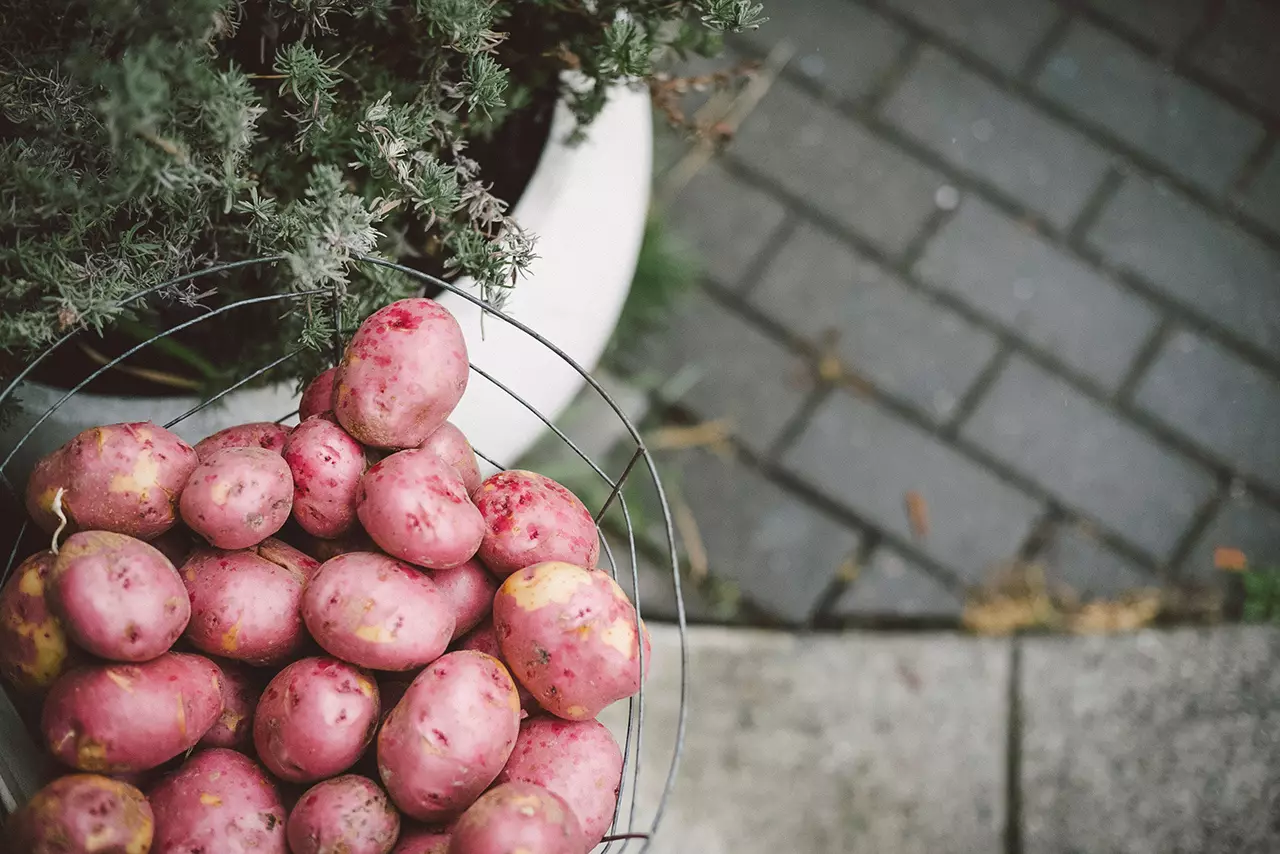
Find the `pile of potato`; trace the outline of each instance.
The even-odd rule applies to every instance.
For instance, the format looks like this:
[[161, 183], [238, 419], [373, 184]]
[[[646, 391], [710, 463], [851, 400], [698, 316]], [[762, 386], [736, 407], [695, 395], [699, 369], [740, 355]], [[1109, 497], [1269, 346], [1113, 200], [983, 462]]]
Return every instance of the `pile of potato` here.
[[37, 524], [51, 534], [51, 548], [26, 558], [0, 592], [0, 674], [35, 707], [44, 744], [69, 773], [46, 786], [8, 822], [8, 850], [34, 854], [88, 852], [363, 854], [585, 854], [601, 840], [613, 820], [623, 756], [597, 713], [638, 690], [650, 641], [624, 591], [596, 565], [600, 544], [590, 511], [562, 485], [535, 473], [509, 470], [484, 480], [465, 436], [446, 420], [466, 389], [469, 362], [456, 319], [431, 299], [409, 299], [384, 307], [361, 324], [338, 366], [314, 379], [303, 395], [298, 427], [261, 423], [230, 427], [190, 447], [172, 432], [145, 421], [87, 429], [37, 465], [27, 488], [27, 506]]

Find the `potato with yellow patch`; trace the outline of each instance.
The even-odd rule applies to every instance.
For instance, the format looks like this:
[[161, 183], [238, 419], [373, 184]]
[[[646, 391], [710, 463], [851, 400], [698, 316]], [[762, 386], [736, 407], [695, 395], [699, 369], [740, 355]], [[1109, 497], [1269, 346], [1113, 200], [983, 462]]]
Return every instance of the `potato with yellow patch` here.
[[456, 426], [450, 422], [445, 422], [430, 435], [419, 447], [433, 452], [456, 471], [463, 482], [468, 494], [474, 494], [481, 484], [482, 480], [481, 473], [476, 455], [464, 433]]
[[612, 822], [620, 789], [623, 760], [619, 747], [608, 729], [597, 721], [567, 721], [544, 714], [524, 720], [513, 752], [496, 783], [525, 782], [543, 786], [572, 805], [584, 835], [583, 850], [590, 850], [602, 839]]
[[420, 667], [442, 656], [452, 637], [455, 620], [450, 604], [428, 574], [383, 554], [358, 552], [341, 555], [324, 563], [306, 586], [301, 600], [301, 614], [309, 632], [328, 653], [347, 662], [377, 670], [404, 671]]
[[181, 494], [180, 505], [183, 522], [217, 549], [239, 549], [255, 545], [279, 531], [288, 519], [292, 508], [293, 484], [290, 468], [280, 454], [260, 448], [230, 448], [214, 452], [194, 470]]
[[493, 657], [469, 650], [445, 654], [422, 671], [383, 723], [377, 739], [378, 772], [394, 803], [406, 815], [425, 822], [443, 822], [461, 813], [490, 785], [509, 758], [519, 730], [519, 705], [514, 683], [504, 666]]
[[64, 625], [52, 610], [48, 601], [48, 577], [56, 559], [52, 552], [43, 551], [29, 557], [15, 569], [0, 592], [0, 673], [9, 683], [21, 692], [37, 692], [47, 688], [76, 661], [75, 648], [70, 646]]
[[451, 830], [447, 854], [582, 854], [582, 831], [574, 812], [562, 798], [546, 789], [530, 783], [510, 782], [495, 787], [480, 798], [464, 813]]
[[457, 320], [440, 304], [426, 297], [398, 300], [369, 315], [351, 338], [333, 378], [332, 407], [339, 423], [359, 442], [374, 447], [400, 449], [417, 447], [446, 421], [466, 389], [469, 372], [466, 342]]
[[207, 657], [168, 652], [146, 663], [93, 666], [73, 669], [55, 683], [45, 700], [40, 728], [51, 753], [64, 764], [85, 771], [101, 773], [132, 772], [153, 768], [194, 747], [217, 719], [222, 709], [221, 672]]
[[94, 852], [98, 854], [147, 854], [152, 848], [154, 825], [152, 809], [141, 791], [129, 784], [94, 774], [73, 774], [61, 777], [46, 785], [10, 819], [8, 830], [9, 849], [16, 854], [72, 854], [78, 852]]
[[219, 660], [215, 662], [221, 673], [223, 707], [219, 717], [199, 741], [199, 746], [226, 748], [246, 752], [252, 745], [253, 716], [263, 688], [258, 676], [249, 668], [233, 661]]
[[291, 471], [294, 488], [292, 514], [298, 525], [311, 535], [324, 538], [338, 537], [351, 529], [356, 523], [356, 493], [367, 465], [364, 448], [336, 424], [323, 418], [312, 418], [303, 422], [293, 431], [283, 450], [283, 457]]
[[213, 454], [223, 449], [249, 447], [260, 448], [276, 453], [281, 453], [292, 428], [272, 422], [254, 422], [229, 427], [210, 435], [196, 444], [194, 448], [200, 461], [204, 462]]
[[[494, 601], [493, 620], [500, 647], [516, 678], [530, 691], [537, 702], [548, 711], [567, 720], [590, 720], [611, 703], [636, 694], [641, 683], [636, 611], [619, 585], [606, 573], [559, 562], [547, 562], [514, 572], [500, 587]], [[645, 662], [648, 671], [650, 649], [649, 634], [643, 630]]]
[[475, 494], [476, 505], [484, 519], [485, 531], [477, 556], [500, 579], [515, 571], [541, 562], [562, 561], [590, 568], [595, 566], [599, 556], [600, 542], [594, 519], [583, 503], [565, 487], [548, 477], [530, 471], [511, 470], [498, 473], [485, 480]]
[[63, 543], [49, 577], [49, 601], [73, 641], [88, 652], [110, 661], [145, 662], [167, 651], [187, 627], [191, 608], [181, 577], [163, 554], [148, 544], [130, 536], [103, 531], [87, 531], [72, 535]]
[[352, 766], [370, 743], [379, 720], [379, 692], [370, 675], [348, 663], [325, 657], [301, 659], [285, 667], [269, 682], [256, 710], [254, 724], [254, 743], [261, 761], [278, 777], [289, 782], [312, 782], [339, 774]]
[[155, 819], [154, 854], [287, 854], [285, 810], [278, 790], [261, 767], [243, 754], [226, 749], [210, 748], [196, 754], [152, 789], [149, 796]]
[[275, 563], [250, 550], [232, 551], [201, 549], [194, 552], [180, 572], [191, 602], [191, 617], [185, 633], [188, 642], [203, 652], [257, 665], [281, 664], [301, 652], [308, 640], [299, 612], [305, 577], [300, 569]]
[[[509, 663], [504, 659], [491, 618], [486, 617], [482, 622], [456, 644], [456, 649], [479, 651], [493, 657], [505, 666], [510, 674], [512, 670]], [[520, 702], [522, 719], [540, 710], [531, 693], [513, 676]]]
[[374, 781], [360, 775], [350, 774], [323, 781], [305, 792], [289, 814], [287, 826], [287, 836], [291, 854], [388, 854], [397, 840], [400, 828], [399, 815], [384, 793]]
[[57, 501], [68, 522], [68, 530], [107, 530], [149, 540], [169, 529], [177, 521], [179, 495], [198, 462], [195, 450], [170, 431], [149, 422], [112, 424], [86, 430], [37, 463], [27, 485], [25, 505], [38, 526], [52, 533], [62, 523], [54, 509]]

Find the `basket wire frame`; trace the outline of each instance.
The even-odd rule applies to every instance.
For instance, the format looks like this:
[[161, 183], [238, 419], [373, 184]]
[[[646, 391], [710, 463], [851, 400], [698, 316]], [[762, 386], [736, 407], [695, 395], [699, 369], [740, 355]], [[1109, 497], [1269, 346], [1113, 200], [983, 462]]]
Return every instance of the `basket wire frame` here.
[[[608, 570], [617, 581], [621, 570], [602, 520], [616, 502], [625, 528], [630, 587], [634, 595], [638, 639], [642, 637], [642, 610], [635, 534], [623, 487], [641, 460], [645, 464], [661, 513], [668, 565], [674, 589], [679, 643], [679, 701], [671, 760], [648, 828], [637, 831], [635, 825], [639, 797], [645, 709], [644, 679], [637, 694], [629, 700], [618, 801], [604, 851], [647, 850], [667, 808], [684, 744], [688, 679], [687, 627], [672, 517], [654, 460], [635, 425], [595, 378], [557, 345], [524, 324], [457, 285], [418, 270], [374, 256], [360, 255], [353, 262], [384, 267], [454, 294], [531, 337], [561, 358], [597, 393], [622, 422], [635, 445], [622, 472], [613, 478], [548, 417], [502, 381], [473, 363], [470, 371], [515, 399], [573, 451], [611, 491], [594, 515]], [[337, 286], [247, 298], [223, 305], [163, 331], [101, 365], [47, 409], [0, 461], [0, 481], [21, 508], [24, 494], [11, 480], [6, 471], [18, 452], [61, 406], [100, 376], [154, 342], [208, 319], [250, 305], [323, 296], [330, 304], [334, 320], [333, 361], [340, 360], [346, 339], [341, 324], [341, 293]], [[19, 767], [24, 761], [10, 746], [0, 756], [0, 795], [6, 795], [0, 813], [12, 810], [34, 794], [40, 773]], [[279, 263], [284, 256], [273, 255], [221, 264], [188, 273], [140, 292], [119, 303], [126, 308], [185, 282], [246, 267]], [[303, 349], [297, 348], [244, 376], [162, 426], [170, 428], [297, 356]], [[73, 330], [55, 341], [0, 390], [0, 403], [7, 400], [46, 358], [80, 333]], [[0, 577], [4, 584], [18, 562], [21, 547], [31, 522], [23, 519]], [[507, 467], [476, 447], [475, 454], [500, 471]], [[649, 668], [642, 642], [637, 653], [642, 674]], [[281, 423], [297, 414], [296, 410], [277, 419]]]

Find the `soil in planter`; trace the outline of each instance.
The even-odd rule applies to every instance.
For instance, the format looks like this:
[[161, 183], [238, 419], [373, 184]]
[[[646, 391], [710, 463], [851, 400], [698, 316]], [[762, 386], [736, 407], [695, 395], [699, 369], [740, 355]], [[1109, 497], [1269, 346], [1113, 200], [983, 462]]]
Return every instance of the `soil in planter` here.
[[[291, 341], [264, 339], [256, 331], [272, 329], [282, 313], [299, 310], [295, 301], [281, 301], [240, 308], [168, 336], [171, 347], [152, 343], [127, 359], [116, 369], [107, 371], [87, 385], [83, 391], [106, 395], [148, 397], [201, 394], [224, 387], [259, 366], [282, 356], [293, 346]], [[558, 93], [549, 89], [534, 96], [529, 106], [513, 113], [491, 139], [472, 142], [467, 154], [480, 162], [484, 179], [493, 184], [493, 193], [515, 207], [532, 177], [548, 139]], [[128, 332], [113, 328], [101, 336], [86, 331], [57, 349], [38, 366], [30, 378], [64, 390], [75, 386], [107, 362], [149, 337], [135, 326]], [[157, 305], [146, 323], [153, 330], [170, 328], [219, 306], [216, 294], [203, 301], [201, 309], [173, 304]], [[402, 263], [432, 275], [443, 276], [442, 258], [424, 256], [402, 259]], [[225, 376], [210, 381], [186, 359], [174, 354], [180, 347]], [[286, 367], [258, 378], [256, 385], [282, 378]], [[437, 296], [440, 288], [427, 288], [425, 296]], [[266, 292], [242, 287], [244, 292]], [[233, 275], [253, 275], [239, 270]]]

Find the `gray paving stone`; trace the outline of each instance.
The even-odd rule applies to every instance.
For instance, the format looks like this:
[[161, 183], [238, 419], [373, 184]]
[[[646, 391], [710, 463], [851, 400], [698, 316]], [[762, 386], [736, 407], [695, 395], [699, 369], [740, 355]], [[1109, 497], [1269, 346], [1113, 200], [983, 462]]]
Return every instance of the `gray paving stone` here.
[[888, 5], [905, 13], [925, 27], [959, 44], [1005, 71], [1015, 72], [1021, 69], [1035, 45], [1045, 36], [1058, 16], [1057, 6], [1045, 0], [888, 0]]
[[787, 210], [780, 202], [762, 191], [744, 183], [725, 172], [719, 165], [712, 163], [703, 168], [676, 197], [669, 212], [671, 224], [683, 240], [692, 244], [711, 279], [727, 287], [735, 287], [787, 216]]
[[885, 118], [959, 168], [988, 181], [1030, 209], [1039, 212], [1062, 229], [1071, 224], [1099, 183], [1111, 157], [1080, 134], [995, 86], [936, 49], [927, 48], [883, 109]]
[[866, 130], [782, 80], [775, 85], [743, 125], [730, 150], [731, 156], [892, 253], [903, 250], [933, 209], [936, 189], [946, 183], [944, 177], [869, 134]]
[[1265, 350], [1280, 356], [1280, 258], [1258, 241], [1217, 220], [1180, 195], [1153, 183], [1131, 178], [1127, 179], [1088, 235], [1088, 242], [1113, 262], [1143, 277], [1179, 302]]
[[708, 570], [712, 576], [735, 584], [750, 602], [783, 622], [797, 624], [805, 622], [842, 565], [858, 547], [858, 535], [816, 510], [742, 463], [706, 450], [691, 450], [675, 455], [664, 455], [664, 464], [673, 474], [668, 490], [686, 501], [706, 551]]
[[1238, 358], [1218, 345], [1188, 331], [1179, 331], [1167, 342], [1139, 385], [1135, 399], [1137, 404], [1218, 457], [1230, 461], [1242, 471], [1280, 488], [1280, 381]]
[[752, 325], [699, 291], [679, 308], [666, 328], [642, 341], [638, 362], [648, 371], [667, 378], [682, 372], [688, 379], [677, 401], [705, 420], [726, 419], [738, 437], [754, 451], [764, 454], [799, 408], [813, 384], [810, 368], [803, 360], [785, 350]]
[[1219, 548], [1240, 550], [1251, 568], [1280, 567], [1280, 511], [1246, 495], [1229, 501], [1219, 512], [1201, 537], [1181, 568], [1181, 573], [1187, 578], [1210, 584], [1222, 583], [1224, 572], [1217, 569], [1214, 552]]
[[1020, 689], [1023, 714], [1022, 770], [1023, 850], [1028, 854], [1075, 854], [1088, 851], [1135, 854], [1266, 854], [1280, 849], [1280, 827], [1275, 820], [1280, 778], [1280, 633], [1264, 627], [1154, 632], [1107, 638], [1029, 639], [1023, 642]]
[[1046, 579], [1053, 584], [1063, 585], [1082, 598], [1111, 598], [1136, 589], [1159, 586], [1155, 577], [1099, 540], [1084, 528], [1063, 524], [1055, 531], [1043, 552], [1034, 561], [1044, 567]]
[[957, 213], [930, 242], [916, 266], [917, 273], [929, 283], [953, 293], [1106, 386], [1115, 387], [1121, 381], [1131, 361], [1154, 328], [1158, 318], [1146, 302], [1121, 288], [976, 198], [966, 198]]
[[[797, 475], [834, 500], [876, 524], [907, 539], [914, 539], [921, 550], [955, 571], [966, 584], [982, 584], [992, 568], [1014, 557], [1040, 510], [1036, 502], [1007, 485], [936, 438], [864, 401], [838, 391], [825, 401], [782, 461]], [[908, 492], [916, 492], [927, 506], [929, 522], [928, 536], [916, 540], [910, 526], [906, 504]]]
[[[1000, 851], [1004, 809], [1004, 755], [1009, 643], [953, 636], [897, 637], [860, 633], [816, 637], [705, 627], [690, 631], [690, 711], [683, 760], [665, 820], [650, 851], [660, 854], [827, 854], [860, 851], [902, 854], [993, 854]], [[653, 627], [653, 674], [647, 685], [640, 819], [647, 822], [672, 752], [678, 695], [678, 645], [669, 627]], [[625, 728], [616, 707], [601, 718], [621, 738]]]
[[1262, 125], [1207, 91], [1200, 88], [1143, 55], [1117, 37], [1081, 20], [1074, 22], [1065, 40], [1049, 58], [1036, 83], [1041, 91], [1087, 121], [1099, 125], [1188, 180], [1215, 192], [1225, 190], [1247, 157], [1262, 139]]
[[1215, 487], [1212, 476], [1071, 388], [1065, 382], [1016, 356], [962, 429], [964, 437], [998, 457], [1063, 500], [1160, 559], [1169, 554], [1196, 512]]
[[1197, 64], [1222, 81], [1239, 89], [1256, 105], [1273, 115], [1280, 115], [1280, 54], [1276, 49], [1275, 37], [1280, 30], [1280, 7], [1265, 0], [1226, 0], [1222, 17], [1208, 38], [1200, 45], [1195, 54]]
[[768, 24], [741, 37], [755, 52], [764, 53], [783, 40], [789, 41], [796, 51], [788, 66], [841, 99], [855, 100], [870, 94], [906, 42], [906, 33], [869, 9], [846, 0], [789, 0], [785, 7], [771, 12]]
[[889, 272], [828, 233], [808, 224], [794, 233], [765, 270], [760, 285], [751, 291], [750, 300], [762, 311], [817, 347], [832, 346], [843, 364], [882, 389], [910, 401], [941, 422], [951, 414], [962, 395], [996, 351], [995, 337], [922, 297]]
[[1280, 233], [1280, 148], [1276, 148], [1267, 160], [1260, 173], [1256, 176], [1243, 199], [1243, 206], [1246, 211], [1275, 232]]
[[1172, 51], [1181, 45], [1194, 30], [1204, 15], [1205, 0], [1088, 0], [1090, 6], [1128, 32], [1166, 51]]
[[884, 617], [958, 620], [964, 608], [963, 598], [928, 574], [920, 565], [886, 546], [880, 546], [865, 566], [861, 567], [857, 577], [834, 603], [833, 614], [838, 617]]

